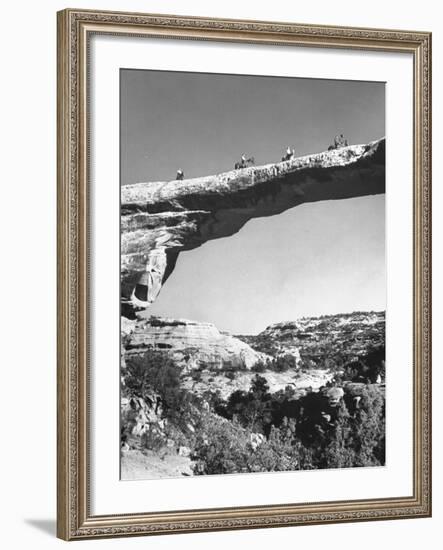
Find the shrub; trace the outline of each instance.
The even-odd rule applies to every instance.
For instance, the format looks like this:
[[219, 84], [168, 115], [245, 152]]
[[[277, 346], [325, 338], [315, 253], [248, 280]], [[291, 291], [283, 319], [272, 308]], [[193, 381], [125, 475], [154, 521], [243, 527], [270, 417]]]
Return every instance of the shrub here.
[[[367, 386], [359, 390], [360, 400], [358, 408], [348, 411], [346, 402], [354, 403], [352, 399], [343, 399], [338, 407], [329, 405], [327, 398], [320, 392], [310, 392], [298, 399], [293, 388], [289, 387], [274, 394], [269, 394], [269, 387], [264, 377], [256, 375], [251, 384], [249, 391], [235, 391], [229, 398], [226, 404], [220, 402], [213, 410], [236, 423], [248, 431], [262, 433], [269, 437], [265, 445], [251, 455], [251, 460], [263, 462], [243, 467], [259, 469], [254, 471], [264, 471], [272, 461], [276, 469], [289, 469], [338, 468], [354, 466], [371, 466], [385, 464], [385, 422], [384, 397], [378, 386]], [[282, 448], [283, 443], [291, 446]], [[273, 447], [272, 442], [279, 441]], [[297, 452], [289, 450], [294, 447]]]
[[250, 454], [247, 463], [247, 467], [248, 471], [257, 472], [267, 472], [296, 470], [300, 469], [301, 464], [300, 457], [301, 446], [300, 442], [295, 441], [285, 440], [279, 429], [272, 427], [268, 440], [258, 446], [256, 450]]
[[281, 355], [274, 359], [272, 366], [275, 371], [279, 372], [285, 372], [290, 369], [297, 369], [297, 361], [296, 357], [290, 354], [284, 354], [286, 355]]
[[199, 432], [192, 457], [194, 461], [194, 473], [198, 475], [209, 474], [227, 474], [247, 472], [262, 472], [296, 470], [300, 468], [300, 455], [301, 445], [288, 442], [283, 440], [278, 430], [274, 429], [271, 433], [269, 439], [254, 449], [251, 444], [251, 432], [233, 423], [214, 416], [208, 416], [205, 420], [204, 425], [200, 426]]
[[246, 465], [249, 452], [248, 445], [248, 438], [246, 432], [239, 427], [228, 421], [218, 418], [214, 415], [210, 415], [198, 427], [197, 436], [192, 457], [194, 461], [194, 473], [198, 475], [209, 474], [226, 474], [246, 471]]
[[262, 373], [266, 371], [267, 367], [266, 363], [264, 361], [260, 360], [252, 366], [251, 371], [255, 373]]
[[126, 360], [126, 371], [124, 377], [124, 384], [126, 391], [133, 395], [144, 398], [153, 391], [159, 394], [165, 407], [174, 410], [179, 410], [184, 396], [180, 386], [181, 369], [173, 361], [167, 353], [159, 351], [149, 350], [142, 356], [133, 356]]

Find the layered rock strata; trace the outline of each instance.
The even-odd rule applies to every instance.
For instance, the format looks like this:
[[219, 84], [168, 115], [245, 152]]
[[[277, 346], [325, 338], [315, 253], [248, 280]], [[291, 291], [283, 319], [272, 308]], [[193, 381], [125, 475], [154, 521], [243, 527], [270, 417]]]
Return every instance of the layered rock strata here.
[[213, 324], [196, 322], [183, 319], [172, 319], [151, 317], [145, 320], [139, 320], [134, 324], [132, 332], [126, 336], [124, 353], [127, 360], [132, 355], [141, 355], [148, 350], [160, 350], [168, 353], [175, 363], [183, 367], [184, 373], [199, 369], [221, 369], [225, 370], [234, 369], [238, 370], [249, 369], [259, 361], [264, 361], [268, 358], [266, 354], [253, 350], [248, 344], [229, 334], [218, 330]]
[[357, 197], [385, 192], [385, 139], [363, 145], [356, 145], [305, 156], [278, 163], [249, 167], [209, 176], [179, 181], [140, 183], [121, 187], [121, 286], [124, 315], [131, 307], [145, 308], [154, 302], [163, 285], [174, 269], [178, 255], [181, 251], [195, 248], [210, 240], [233, 235], [250, 219], [275, 215], [303, 203]]

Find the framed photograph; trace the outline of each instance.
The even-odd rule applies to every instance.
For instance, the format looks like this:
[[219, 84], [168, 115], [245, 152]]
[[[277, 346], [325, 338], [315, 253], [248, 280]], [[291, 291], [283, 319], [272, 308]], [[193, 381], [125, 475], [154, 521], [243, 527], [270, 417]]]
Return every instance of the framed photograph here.
[[338, 27], [69, 9], [58, 13], [58, 536], [65, 540], [422, 517], [431, 515], [431, 463], [430, 410], [431, 340], [430, 221], [431, 35], [426, 32]]

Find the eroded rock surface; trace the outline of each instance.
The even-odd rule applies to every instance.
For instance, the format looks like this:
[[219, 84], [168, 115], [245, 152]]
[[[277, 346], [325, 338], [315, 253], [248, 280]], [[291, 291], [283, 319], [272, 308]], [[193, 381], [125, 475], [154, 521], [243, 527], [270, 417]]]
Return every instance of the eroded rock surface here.
[[121, 280], [123, 313], [127, 315], [127, 306], [146, 307], [154, 302], [164, 283], [173, 271], [179, 252], [199, 247], [208, 240], [229, 236], [238, 232], [245, 223], [253, 218], [275, 215], [303, 203], [357, 197], [385, 192], [385, 139], [362, 145], [356, 145], [293, 159], [283, 162], [234, 170], [221, 174], [179, 181], [140, 183], [121, 187]]
[[218, 330], [213, 324], [197, 322], [183, 319], [171, 319], [156, 317], [151, 317], [147, 319], [141, 319], [134, 323], [132, 332], [125, 337], [124, 352], [126, 359], [134, 355], [141, 355], [149, 349], [160, 350], [168, 353], [173, 359], [175, 363], [183, 367], [183, 372], [189, 372], [201, 368], [210, 369], [250, 369], [259, 361], [263, 361], [269, 358], [266, 354], [253, 350], [248, 344], [229, 334]]
[[336, 364], [339, 357], [341, 361], [348, 362], [364, 356], [371, 350], [385, 345], [385, 312], [356, 312], [350, 313], [301, 318], [294, 321], [281, 322], [272, 325], [256, 336], [237, 336], [249, 344], [252, 348], [275, 356], [284, 353], [294, 353], [296, 349], [301, 355], [304, 363], [311, 368], [329, 368], [329, 363]]

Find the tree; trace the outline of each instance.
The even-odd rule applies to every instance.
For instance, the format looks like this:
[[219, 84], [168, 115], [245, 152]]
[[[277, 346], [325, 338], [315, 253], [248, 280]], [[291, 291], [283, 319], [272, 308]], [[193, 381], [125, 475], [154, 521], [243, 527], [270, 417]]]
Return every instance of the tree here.
[[225, 408], [218, 409], [226, 418], [233, 419], [239, 422], [243, 427], [253, 431], [264, 433], [264, 417], [269, 408], [271, 397], [269, 393], [269, 386], [265, 378], [257, 374], [253, 379], [251, 383], [250, 390], [246, 392], [239, 390], [232, 393], [229, 398]]
[[341, 402], [333, 428], [330, 433], [330, 442], [326, 445], [321, 458], [322, 465], [319, 467], [330, 468], [342, 468], [355, 466], [355, 456], [354, 445], [352, 439], [349, 413], [344, 403]]
[[261, 375], [256, 374], [251, 383], [250, 393], [252, 393], [253, 397], [258, 400], [262, 400], [269, 396], [269, 385], [265, 377], [259, 376]]
[[359, 467], [378, 466], [385, 463], [385, 422], [384, 399], [382, 393], [376, 388], [370, 386], [362, 389], [359, 407], [351, 416], [343, 402], [340, 406], [329, 441], [324, 450], [324, 454], [319, 463], [319, 467], [328, 468]]
[[371, 466], [385, 464], [385, 401], [382, 393], [377, 387], [369, 386], [363, 389], [359, 406], [351, 422], [352, 436], [352, 442], [356, 453], [354, 466]]

